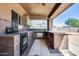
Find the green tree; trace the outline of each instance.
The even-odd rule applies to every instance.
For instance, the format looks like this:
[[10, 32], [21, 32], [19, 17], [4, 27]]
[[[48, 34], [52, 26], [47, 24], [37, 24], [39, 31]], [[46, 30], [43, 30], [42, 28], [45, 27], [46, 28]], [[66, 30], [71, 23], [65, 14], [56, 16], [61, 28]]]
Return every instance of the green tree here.
[[75, 18], [69, 18], [69, 19], [65, 21], [65, 24], [71, 27], [79, 27], [79, 20]]

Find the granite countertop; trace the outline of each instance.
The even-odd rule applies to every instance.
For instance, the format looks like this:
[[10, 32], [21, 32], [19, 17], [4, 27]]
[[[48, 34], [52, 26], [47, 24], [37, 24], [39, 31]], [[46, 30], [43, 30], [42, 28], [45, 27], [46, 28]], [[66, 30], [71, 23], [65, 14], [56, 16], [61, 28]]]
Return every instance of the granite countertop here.
[[25, 32], [30, 33], [34, 31], [18, 31], [17, 33], [7, 34], [3, 33], [5, 34], [0, 34], [0, 36], [11, 36], [20, 35], [22, 33], [27, 33]]
[[14, 33], [10, 34], [0, 34], [0, 36], [12, 36], [19, 35], [19, 33]]

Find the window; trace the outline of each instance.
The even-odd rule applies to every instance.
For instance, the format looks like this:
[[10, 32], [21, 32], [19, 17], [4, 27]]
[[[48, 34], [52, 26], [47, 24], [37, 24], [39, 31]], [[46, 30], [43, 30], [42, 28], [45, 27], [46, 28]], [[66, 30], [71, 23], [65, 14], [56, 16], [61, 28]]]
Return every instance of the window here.
[[47, 20], [31, 20], [30, 28], [33, 29], [47, 29]]
[[69, 19], [70, 18], [74, 18], [79, 19], [79, 3], [75, 3], [77, 4], [74, 4], [70, 7], [57, 17], [53, 20], [53, 26], [60, 27], [66, 27], [67, 25], [66, 26], [65, 21]]

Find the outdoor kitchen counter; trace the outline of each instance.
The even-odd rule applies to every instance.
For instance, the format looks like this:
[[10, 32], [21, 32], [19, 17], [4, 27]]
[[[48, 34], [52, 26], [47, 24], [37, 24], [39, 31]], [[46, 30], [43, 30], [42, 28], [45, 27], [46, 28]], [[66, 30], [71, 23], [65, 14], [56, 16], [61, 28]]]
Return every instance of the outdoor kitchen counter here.
[[19, 56], [20, 54], [20, 34], [22, 33], [26, 33], [27, 32], [28, 34], [34, 31], [19, 31], [20, 32], [9, 34], [0, 34], [0, 55], [4, 56], [3, 55], [7, 56], [7, 55], [12, 56], [16, 55], [14, 56]]
[[20, 35], [22, 33], [30, 33], [34, 31], [18, 31], [17, 33], [7, 34], [0, 34], [0, 38], [2, 35], [2, 37], [9, 36], [7, 37], [12, 37], [18, 35]]
[[[55, 48], [59, 48], [59, 49], [68, 49], [69, 50], [69, 53], [70, 55], [76, 55], [79, 56], [79, 33], [76, 33], [76, 32], [51, 32], [50, 30], [49, 32], [54, 34], [54, 45], [55, 45]], [[61, 45], [59, 46], [58, 43]], [[62, 39], [60, 39], [60, 36]], [[62, 35], [62, 34], [64, 34]], [[60, 43], [59, 43], [60, 42]]]
[[51, 33], [56, 33], [65, 34], [69, 34], [69, 35], [73, 34], [76, 35], [74, 34], [79, 35], [79, 33], [75, 32], [65, 32], [53, 31], [47, 31]]
[[20, 54], [19, 50], [20, 52], [19, 48], [20, 50], [20, 35], [18, 34], [3, 34], [1, 35], [0, 36], [0, 55], [5, 56], [13, 56], [14, 55], [19, 56]]

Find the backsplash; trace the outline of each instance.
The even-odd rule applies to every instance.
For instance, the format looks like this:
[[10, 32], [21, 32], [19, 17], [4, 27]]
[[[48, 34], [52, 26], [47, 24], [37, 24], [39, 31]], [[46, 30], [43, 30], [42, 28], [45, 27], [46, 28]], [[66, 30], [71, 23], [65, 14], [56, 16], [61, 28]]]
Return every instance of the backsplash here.
[[10, 26], [11, 23], [12, 22], [8, 20], [3, 18], [0, 18], [0, 34], [4, 34], [5, 33], [5, 29], [6, 27], [10, 27], [11, 25]]

